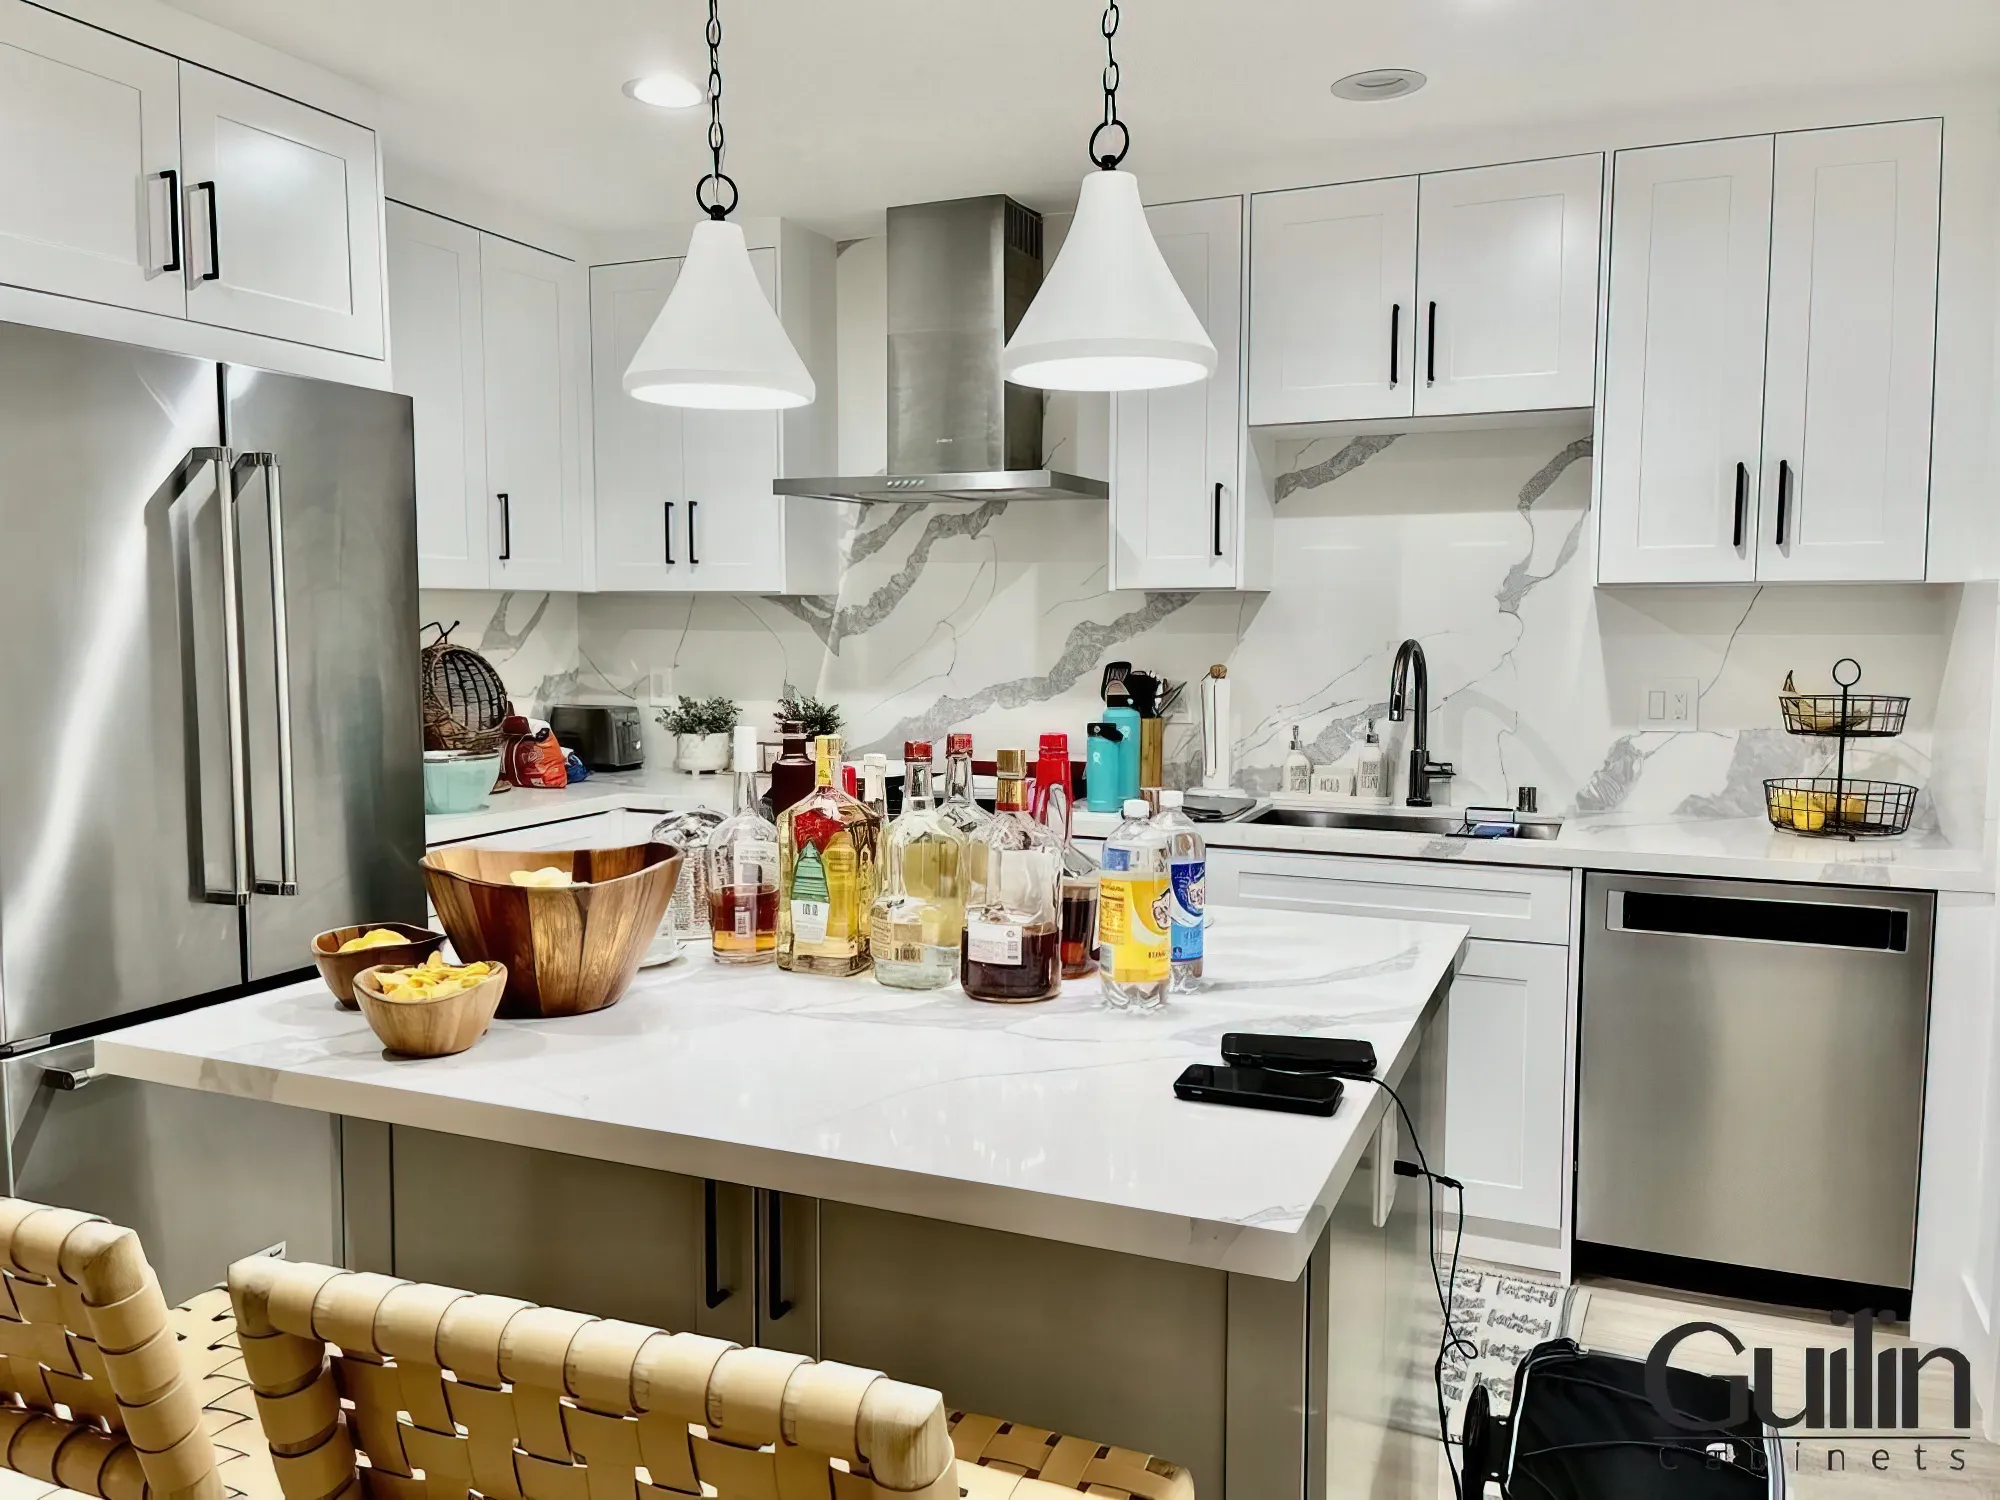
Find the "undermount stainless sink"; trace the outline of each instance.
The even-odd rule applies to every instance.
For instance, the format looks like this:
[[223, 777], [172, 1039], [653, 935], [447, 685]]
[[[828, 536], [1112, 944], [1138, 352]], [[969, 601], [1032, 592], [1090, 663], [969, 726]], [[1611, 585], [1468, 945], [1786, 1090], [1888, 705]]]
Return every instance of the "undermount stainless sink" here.
[[[1425, 835], [1469, 837], [1462, 813], [1389, 808], [1357, 809], [1270, 807], [1241, 820], [1246, 825], [1420, 833]], [[1559, 818], [1523, 818], [1516, 822], [1514, 837], [1536, 840], [1554, 840], [1563, 826]]]

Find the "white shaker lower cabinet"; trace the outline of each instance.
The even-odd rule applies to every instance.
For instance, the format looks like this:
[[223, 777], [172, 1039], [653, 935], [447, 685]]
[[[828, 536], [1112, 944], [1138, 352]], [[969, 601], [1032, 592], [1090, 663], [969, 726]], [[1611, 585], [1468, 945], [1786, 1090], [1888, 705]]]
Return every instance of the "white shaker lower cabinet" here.
[[1445, 1139], [1424, 1145], [1443, 1171], [1465, 1182], [1467, 1226], [1484, 1256], [1554, 1267], [1567, 1235], [1565, 1181], [1569, 1162], [1570, 872], [1495, 866], [1209, 848], [1208, 899], [1216, 908], [1235, 905], [1460, 923], [1471, 929], [1463, 965], [1453, 982], [1448, 1018]]
[[1771, 223], [1772, 137], [1762, 136], [1621, 152], [1615, 157], [1604, 409], [1597, 462], [1600, 488], [1600, 583], [1747, 582], [1756, 576]]
[[1420, 184], [1417, 295], [1420, 303], [1414, 414], [1423, 416], [1590, 407], [1595, 399], [1596, 319], [1603, 157], [1588, 155], [1424, 175]]
[[184, 266], [177, 234], [180, 156], [177, 63], [165, 54], [18, 0], [0, 0], [0, 188], [0, 282], [175, 317], [186, 314]]
[[1764, 490], [1777, 511], [1757, 541], [1759, 580], [1921, 580], [1926, 563], [1941, 166], [1941, 121], [1922, 121], [1786, 134], [1777, 137], [1772, 212], [1771, 298], [1764, 420]]
[[[836, 580], [838, 510], [829, 502], [778, 497], [772, 486], [783, 471], [783, 418], [779, 412], [691, 410], [638, 401], [623, 390], [623, 374], [679, 276], [682, 259], [664, 258], [591, 268], [592, 379], [595, 445], [597, 586], [600, 590], [777, 593], [832, 592]], [[753, 247], [749, 255], [766, 295], [777, 301], [777, 251]]]
[[184, 62], [180, 64], [180, 131], [188, 277], [187, 314], [196, 321], [380, 359], [384, 356], [379, 175], [375, 135], [366, 128], [221, 74]]
[[1243, 289], [1243, 201], [1233, 197], [1156, 206], [1146, 212], [1154, 237], [1177, 282], [1217, 348], [1218, 362], [1211, 379], [1174, 387], [1117, 395], [1112, 401], [1110, 587], [1117, 589], [1252, 589], [1268, 586], [1270, 509], [1261, 487], [1248, 473], [1240, 384]]

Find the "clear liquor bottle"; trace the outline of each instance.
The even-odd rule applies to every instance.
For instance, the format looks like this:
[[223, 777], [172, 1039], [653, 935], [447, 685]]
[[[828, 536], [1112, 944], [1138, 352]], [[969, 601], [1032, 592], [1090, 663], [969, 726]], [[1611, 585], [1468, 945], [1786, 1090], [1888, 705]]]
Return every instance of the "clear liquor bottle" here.
[[945, 797], [939, 805], [939, 811], [947, 822], [967, 838], [967, 862], [965, 873], [965, 887], [969, 893], [983, 872], [984, 845], [977, 835], [994, 816], [976, 803], [973, 793], [973, 739], [969, 733], [952, 733], [947, 736]]
[[1060, 940], [1058, 905], [1062, 847], [1047, 827], [1028, 812], [1025, 753], [1015, 748], [996, 753], [997, 812], [974, 836], [973, 874], [968, 890], [965, 934], [962, 945], [961, 982], [968, 997], [1015, 1003], [1053, 998], [1061, 989]]
[[912, 741], [904, 746], [905, 780], [903, 811], [884, 836], [883, 889], [871, 909], [870, 944], [876, 978], [886, 986], [918, 990], [942, 987], [958, 979], [964, 918], [965, 838], [934, 803], [931, 781], [933, 748], [929, 741]]
[[779, 855], [777, 829], [761, 812], [756, 790], [758, 751], [755, 728], [739, 725], [735, 731], [734, 755], [735, 789], [732, 815], [711, 833], [705, 855], [709, 870], [708, 893], [712, 951], [717, 962], [734, 965], [769, 964], [777, 953]]
[[818, 738], [815, 790], [780, 814], [777, 827], [780, 859], [777, 961], [781, 969], [839, 976], [862, 973], [871, 965], [867, 925], [875, 893], [881, 820], [835, 783], [843, 743], [837, 734]]

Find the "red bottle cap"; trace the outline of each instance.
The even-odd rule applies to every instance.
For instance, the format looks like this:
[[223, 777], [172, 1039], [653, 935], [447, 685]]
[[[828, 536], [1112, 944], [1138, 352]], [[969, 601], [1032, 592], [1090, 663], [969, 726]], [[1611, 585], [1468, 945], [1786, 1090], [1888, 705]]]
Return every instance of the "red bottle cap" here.
[[1069, 757], [1068, 748], [1068, 737], [1066, 733], [1043, 733], [1039, 739], [1038, 759], [1067, 761]]
[[947, 738], [947, 756], [970, 756], [973, 752], [973, 736], [969, 733], [950, 733]]
[[914, 740], [904, 743], [903, 758], [906, 763], [916, 763], [929, 766], [934, 758], [932, 742], [923, 740]]

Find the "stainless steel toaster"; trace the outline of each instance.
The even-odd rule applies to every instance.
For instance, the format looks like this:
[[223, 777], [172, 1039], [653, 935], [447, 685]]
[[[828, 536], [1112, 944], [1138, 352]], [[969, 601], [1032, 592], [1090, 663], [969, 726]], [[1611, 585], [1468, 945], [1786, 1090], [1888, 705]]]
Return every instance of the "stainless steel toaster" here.
[[628, 705], [559, 705], [550, 710], [550, 724], [559, 742], [577, 753], [589, 769], [607, 771], [635, 769], [644, 763], [642, 723], [638, 706]]

